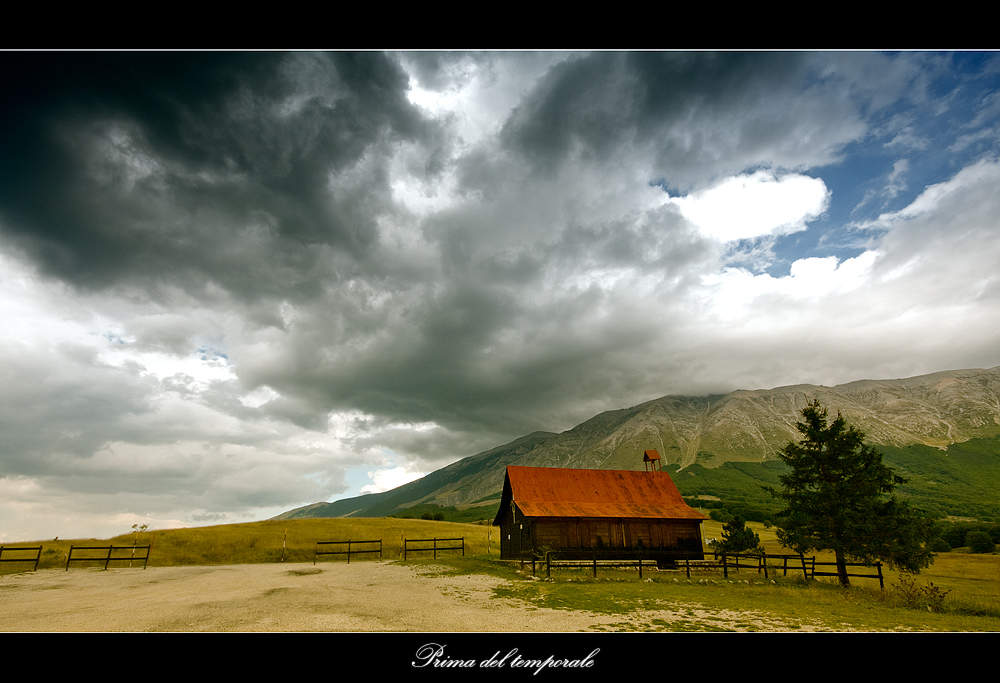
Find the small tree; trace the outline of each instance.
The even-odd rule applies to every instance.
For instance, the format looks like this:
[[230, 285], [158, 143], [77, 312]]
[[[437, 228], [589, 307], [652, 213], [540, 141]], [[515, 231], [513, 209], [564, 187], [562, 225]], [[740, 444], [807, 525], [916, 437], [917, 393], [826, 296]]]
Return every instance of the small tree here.
[[932, 539], [929, 545], [930, 550], [935, 553], [950, 552], [952, 549], [951, 545], [944, 539], [939, 536], [933, 539]]
[[724, 508], [712, 509], [709, 514], [710, 518], [716, 521], [724, 523], [724, 524], [730, 522], [733, 518], [733, 514]]
[[826, 410], [814, 399], [802, 412], [803, 420], [796, 424], [804, 439], [786, 445], [779, 455], [790, 471], [779, 478], [783, 490], [765, 489], [786, 504], [778, 523], [777, 537], [782, 544], [800, 553], [823, 549], [831, 550], [836, 554], [839, 582], [845, 587], [849, 585], [846, 564], [848, 559], [868, 563], [879, 560], [903, 571], [915, 573], [930, 565], [934, 558], [928, 546], [935, 534], [932, 520], [892, 496], [896, 485], [904, 481], [889, 467], [883, 464], [881, 453], [864, 443], [864, 433], [849, 426], [841, 415], [828, 425]]
[[741, 516], [735, 515], [730, 522], [724, 525], [722, 533], [723, 537], [721, 541], [713, 541], [711, 545], [718, 553], [732, 553], [759, 552], [762, 548], [759, 536], [745, 525], [745, 521]]
[[969, 531], [965, 539], [966, 546], [974, 553], [990, 553], [994, 552], [995, 546], [991, 537], [985, 531]]

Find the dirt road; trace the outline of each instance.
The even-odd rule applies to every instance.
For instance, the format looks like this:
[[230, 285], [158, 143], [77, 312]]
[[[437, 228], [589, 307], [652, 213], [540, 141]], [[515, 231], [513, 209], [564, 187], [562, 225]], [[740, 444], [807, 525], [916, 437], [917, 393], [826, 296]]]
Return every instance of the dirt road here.
[[0, 631], [57, 632], [581, 632], [609, 620], [588, 613], [530, 608], [520, 602], [497, 600], [491, 591], [504, 580], [486, 576], [441, 576], [432, 568], [377, 562], [358, 563], [234, 565], [101, 570], [97, 569], [45, 570], [0, 576]]

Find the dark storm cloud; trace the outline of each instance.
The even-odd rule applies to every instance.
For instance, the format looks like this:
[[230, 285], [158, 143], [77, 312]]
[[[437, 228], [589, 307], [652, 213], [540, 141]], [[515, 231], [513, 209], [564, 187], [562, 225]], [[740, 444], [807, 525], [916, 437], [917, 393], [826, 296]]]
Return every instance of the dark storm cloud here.
[[488, 53], [460, 52], [423, 51], [399, 55], [408, 65], [413, 76], [425, 90], [444, 91], [455, 87], [456, 83], [467, 79], [473, 70], [484, 66], [488, 69], [494, 57]]
[[508, 147], [528, 157], [539, 171], [550, 172], [569, 160], [602, 161], [638, 154], [658, 175], [650, 180], [664, 179], [671, 188], [685, 190], [714, 177], [762, 165], [795, 169], [830, 161], [842, 145], [859, 137], [863, 131], [852, 93], [834, 67], [836, 59], [819, 61], [810, 53], [749, 53], [603, 52], [566, 60], [549, 71], [539, 85], [527, 95], [505, 125], [501, 137]]
[[658, 165], [658, 171], [678, 185], [692, 173], [709, 175], [724, 171], [740, 171], [746, 159], [761, 163], [754, 150], [770, 146], [787, 128], [794, 111], [780, 111], [769, 103], [801, 87], [807, 71], [805, 58], [796, 54], [723, 53], [713, 54], [603, 52], [568, 60], [554, 67], [518, 107], [504, 127], [502, 136], [507, 145], [528, 157], [539, 170], [550, 171], [570, 159], [605, 161], [622, 153], [623, 147], [633, 154], [636, 150]]
[[17, 53], [4, 55], [0, 216], [4, 229], [33, 254], [48, 272], [84, 287], [107, 287], [123, 281], [155, 290], [170, 285], [199, 290], [211, 281], [243, 299], [278, 293], [315, 294], [317, 275], [324, 275], [319, 246], [362, 260], [379, 241], [377, 219], [389, 209], [384, 164], [395, 143], [434, 140], [433, 131], [406, 99], [408, 78], [395, 62], [381, 54], [185, 53]]
[[[314, 406], [317, 418], [332, 408], [353, 408], [403, 421], [435, 423], [456, 431], [503, 434], [565, 423], [567, 411], [578, 412], [591, 404], [592, 390], [626, 395], [641, 371], [630, 369], [636, 356], [649, 352], [663, 326], [672, 323], [663, 310], [651, 317], [645, 291], [632, 290], [636, 302], [628, 304], [631, 279], [613, 287], [584, 277], [578, 284], [570, 281], [584, 272], [603, 269], [650, 272], [657, 284], [654, 298], [681, 298], [700, 265], [711, 258], [713, 251], [668, 209], [634, 217], [635, 221], [593, 222], [535, 234], [520, 245], [498, 250], [495, 241], [507, 244], [506, 228], [472, 212], [443, 231], [441, 241], [443, 277], [414, 283], [379, 302], [361, 306], [355, 298], [337, 296], [337, 304], [301, 313], [281, 344], [256, 358], [244, 353], [241, 375], [248, 382], [267, 385], [303, 399], [299, 407]], [[644, 381], [657, 384], [655, 372]], [[588, 383], [587, 391], [569, 390]]]

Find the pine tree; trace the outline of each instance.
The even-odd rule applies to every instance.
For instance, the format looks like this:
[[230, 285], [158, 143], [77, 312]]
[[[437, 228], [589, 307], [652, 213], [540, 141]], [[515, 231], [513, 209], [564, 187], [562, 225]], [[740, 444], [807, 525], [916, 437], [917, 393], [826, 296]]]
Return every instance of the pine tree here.
[[749, 529], [741, 516], [735, 515], [731, 521], [723, 526], [722, 534], [723, 538], [721, 541], [713, 541], [711, 545], [718, 553], [759, 553], [762, 549], [759, 535]]
[[775, 497], [785, 502], [786, 507], [780, 514], [777, 537], [782, 544], [800, 553], [824, 549], [835, 552], [840, 584], [849, 586], [846, 563], [849, 559], [867, 564], [879, 560], [904, 571], [915, 573], [931, 564], [933, 556], [928, 546], [934, 535], [932, 521], [893, 495], [896, 485], [905, 481], [883, 463], [881, 453], [865, 443], [863, 432], [848, 425], [841, 415], [828, 424], [826, 409], [815, 399], [802, 412], [803, 420], [796, 424], [804, 439], [786, 445], [779, 455], [790, 471], [781, 477], [782, 490], [766, 489]]

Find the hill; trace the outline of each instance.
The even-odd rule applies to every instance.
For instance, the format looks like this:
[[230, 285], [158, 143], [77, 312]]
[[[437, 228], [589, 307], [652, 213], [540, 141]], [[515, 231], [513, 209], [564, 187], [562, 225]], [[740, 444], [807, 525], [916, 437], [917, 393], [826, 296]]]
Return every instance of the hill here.
[[765, 390], [741, 390], [722, 395], [700, 397], [666, 396], [629, 408], [604, 412], [563, 433], [537, 432], [485, 452], [473, 455], [390, 491], [306, 506], [280, 515], [276, 519], [319, 517], [373, 517], [446, 510], [449, 520], [492, 518], [499, 500], [506, 465], [642, 470], [641, 453], [650, 447], [658, 450], [684, 496], [709, 501], [717, 499], [730, 504], [767, 505], [760, 483], [774, 484], [783, 467], [776, 455], [787, 442], [800, 438], [795, 426], [802, 408], [811, 400], [818, 399], [833, 413], [841, 412], [849, 422], [863, 430], [872, 444], [882, 447], [887, 462], [911, 480], [901, 491], [943, 515], [958, 514], [989, 518], [1000, 516], [1000, 398], [1000, 368], [956, 370], [902, 379], [857, 381], [837, 386], [797, 385]]

